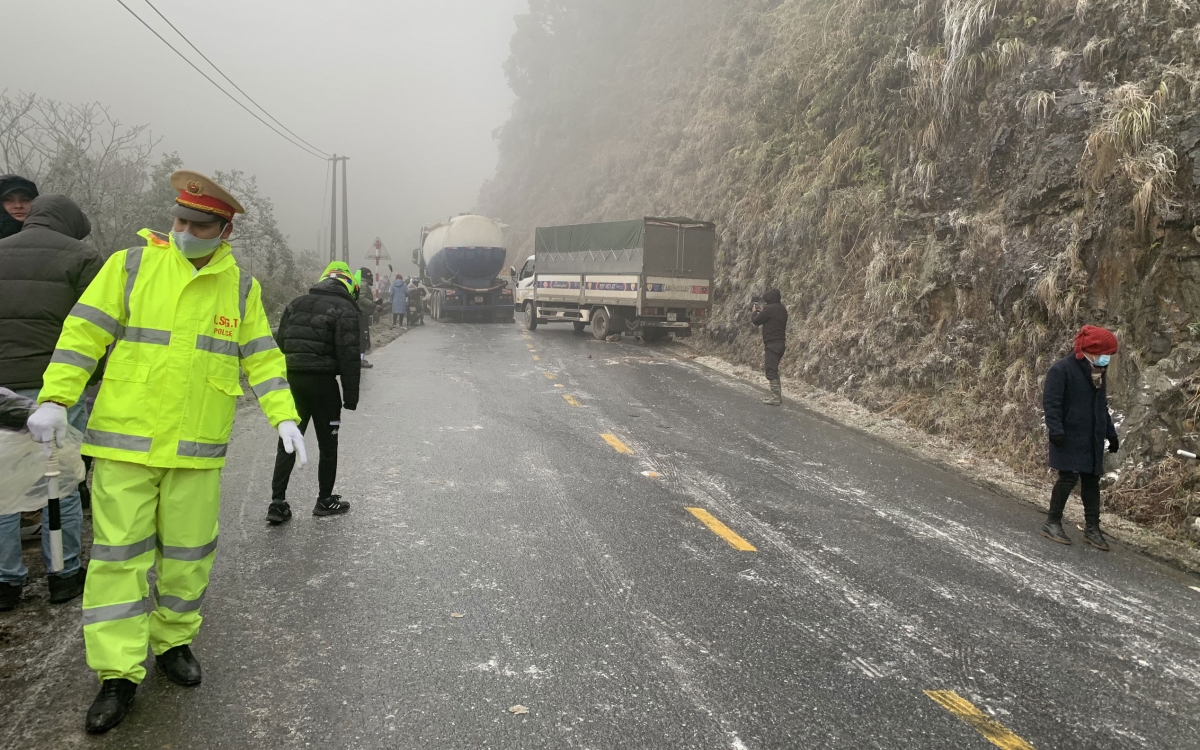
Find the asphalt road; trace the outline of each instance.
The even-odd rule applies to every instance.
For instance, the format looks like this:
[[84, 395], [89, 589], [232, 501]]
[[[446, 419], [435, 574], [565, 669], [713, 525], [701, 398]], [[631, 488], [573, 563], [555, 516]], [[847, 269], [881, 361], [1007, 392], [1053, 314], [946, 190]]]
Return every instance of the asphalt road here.
[[81, 723], [96, 686], [84, 663], [76, 610], [62, 615], [69, 634], [46, 658], [44, 682], [26, 688], [2, 710], [0, 746], [29, 748], [947, 748], [1024, 748], [1200, 748], [1200, 599], [1199, 582], [1131, 552], [1059, 547], [1037, 536], [1038, 512], [791, 405], [777, 410], [757, 403], [764, 392], [701, 367], [671, 348], [597, 342], [568, 328], [430, 324], [374, 354], [358, 412], [343, 415], [339, 491], [355, 505], [348, 516], [318, 519], [307, 514], [315, 493], [315, 465], [294, 476], [292, 499], [298, 515], [279, 529], [265, 524], [274, 435], [257, 412], [240, 413], [225, 478], [219, 553], [195, 650], [206, 671], [202, 688], [174, 687], [152, 669], [125, 724], [101, 739], [84, 736]]

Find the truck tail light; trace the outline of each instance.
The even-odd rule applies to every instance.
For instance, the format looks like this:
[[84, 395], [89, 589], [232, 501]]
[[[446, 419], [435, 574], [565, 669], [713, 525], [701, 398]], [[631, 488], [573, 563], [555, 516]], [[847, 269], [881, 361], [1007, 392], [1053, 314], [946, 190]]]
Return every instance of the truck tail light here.
[[665, 315], [665, 309], [657, 307], [644, 307], [642, 314], [650, 316], [658, 316]]
[[689, 311], [690, 317], [697, 318], [703, 318], [708, 316], [708, 310], [704, 308], [697, 308]]

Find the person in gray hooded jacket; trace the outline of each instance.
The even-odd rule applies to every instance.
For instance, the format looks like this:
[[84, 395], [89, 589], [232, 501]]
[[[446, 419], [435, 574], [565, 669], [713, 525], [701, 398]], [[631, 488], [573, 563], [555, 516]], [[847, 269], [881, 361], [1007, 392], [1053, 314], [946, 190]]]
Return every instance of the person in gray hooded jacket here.
[[[90, 222], [76, 203], [63, 195], [42, 195], [34, 200], [19, 232], [0, 241], [0, 385], [35, 399], [42, 386], [42, 375], [53, 358], [66, 355], [54, 351], [64, 321], [105, 261], [99, 250], [80, 241], [90, 233]], [[70, 601], [81, 593], [85, 574], [80, 561], [81, 505], [77, 490], [61, 500], [64, 570], [49, 576], [50, 601], [55, 604]], [[16, 608], [28, 572], [22, 562], [18, 514], [0, 516], [0, 612]], [[88, 417], [82, 400], [67, 412], [71, 425], [83, 431]], [[43, 557], [49, 561], [49, 534], [43, 534]]]

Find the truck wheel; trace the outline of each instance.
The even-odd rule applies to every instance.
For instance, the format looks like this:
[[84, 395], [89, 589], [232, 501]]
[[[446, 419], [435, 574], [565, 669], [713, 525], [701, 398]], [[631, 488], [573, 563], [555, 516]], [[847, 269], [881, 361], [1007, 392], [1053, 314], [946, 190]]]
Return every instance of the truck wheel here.
[[609, 334], [610, 322], [610, 318], [608, 313], [605, 309], [601, 308], [593, 314], [591, 322], [593, 336], [598, 340], [604, 341]]
[[531, 301], [525, 304], [524, 318], [525, 328], [530, 331], [536, 330], [539, 321], [536, 316], [536, 305]]
[[585, 329], [586, 323], [579, 321], [574, 321], [573, 324], [574, 330], [577, 332], [583, 332]]
[[654, 343], [663, 341], [668, 338], [669, 332], [660, 328], [647, 328], [642, 330], [641, 335], [643, 339], [646, 343]]

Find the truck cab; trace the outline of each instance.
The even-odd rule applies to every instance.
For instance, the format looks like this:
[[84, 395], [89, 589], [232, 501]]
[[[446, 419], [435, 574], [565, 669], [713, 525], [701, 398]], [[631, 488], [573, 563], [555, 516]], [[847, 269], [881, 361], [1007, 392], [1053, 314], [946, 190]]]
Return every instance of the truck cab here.
[[516, 311], [523, 312], [527, 301], [533, 298], [535, 289], [535, 255], [530, 255], [519, 271], [515, 267], [509, 268], [514, 288], [514, 301]]

